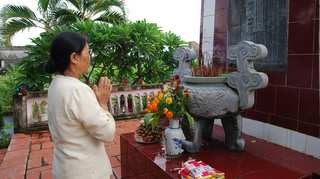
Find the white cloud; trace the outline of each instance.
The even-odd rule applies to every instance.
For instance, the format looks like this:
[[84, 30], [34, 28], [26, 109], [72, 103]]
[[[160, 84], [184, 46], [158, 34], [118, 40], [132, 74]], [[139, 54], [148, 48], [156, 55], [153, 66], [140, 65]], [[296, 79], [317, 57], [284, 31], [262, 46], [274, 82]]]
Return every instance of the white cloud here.
[[[149, 22], [157, 23], [163, 31], [171, 31], [182, 37], [183, 40], [190, 41], [199, 41], [200, 27], [200, 22], [201, 0], [125, 0], [128, 18], [133, 21], [138, 20], [145, 19]], [[29, 38], [38, 36], [42, 30], [37, 28], [33, 28], [19, 33], [13, 37], [13, 45], [25, 45], [31, 42]], [[37, 10], [37, 0], [0, 0], [0, 8], [7, 4], [25, 5], [33, 10]]]

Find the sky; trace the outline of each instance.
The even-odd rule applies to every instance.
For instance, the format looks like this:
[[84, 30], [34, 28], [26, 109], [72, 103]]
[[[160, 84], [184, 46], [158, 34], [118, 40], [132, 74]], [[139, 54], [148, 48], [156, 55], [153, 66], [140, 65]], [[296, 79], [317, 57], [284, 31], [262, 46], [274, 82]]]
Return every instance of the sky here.
[[[157, 23], [160, 28], [164, 31], [171, 31], [180, 36], [183, 40], [188, 41], [194, 41], [199, 42], [200, 26], [201, 0], [124, 0], [126, 7], [127, 15], [129, 20], [134, 21], [144, 19], [148, 22]], [[13, 38], [12, 43], [15, 46], [22, 46], [30, 43], [30, 38], [37, 37], [42, 31], [41, 29], [33, 28], [32, 29], [17, 33]], [[0, 8], [8, 4], [23, 5], [27, 6], [36, 12], [37, 6], [37, 0], [0, 0]]]

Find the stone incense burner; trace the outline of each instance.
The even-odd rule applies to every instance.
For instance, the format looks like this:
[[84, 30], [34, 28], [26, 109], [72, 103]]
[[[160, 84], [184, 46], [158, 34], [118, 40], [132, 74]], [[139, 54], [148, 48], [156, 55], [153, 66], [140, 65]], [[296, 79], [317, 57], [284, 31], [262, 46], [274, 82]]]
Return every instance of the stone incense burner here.
[[212, 130], [214, 122], [214, 119], [221, 119], [222, 124], [225, 132], [225, 143], [228, 149], [238, 151], [244, 150], [245, 142], [240, 136], [239, 124], [241, 120], [240, 110], [251, 108], [254, 104], [254, 90], [266, 87], [268, 83], [268, 77], [265, 73], [257, 72], [254, 68], [253, 61], [261, 59], [267, 56], [267, 50], [265, 46], [248, 41], [243, 41], [229, 48], [228, 54], [228, 58], [236, 60], [237, 64], [237, 71], [228, 74], [222, 77], [201, 77], [191, 76], [189, 61], [195, 57], [195, 52], [191, 49], [185, 47], [175, 50], [174, 58], [179, 61], [179, 67], [173, 72], [183, 78], [183, 87], [189, 90], [188, 109], [189, 113], [195, 118], [193, 125], [183, 130], [192, 135], [189, 139], [182, 141], [182, 145], [185, 150], [192, 153], [194, 152], [198, 152], [201, 146], [203, 138], [211, 139]]

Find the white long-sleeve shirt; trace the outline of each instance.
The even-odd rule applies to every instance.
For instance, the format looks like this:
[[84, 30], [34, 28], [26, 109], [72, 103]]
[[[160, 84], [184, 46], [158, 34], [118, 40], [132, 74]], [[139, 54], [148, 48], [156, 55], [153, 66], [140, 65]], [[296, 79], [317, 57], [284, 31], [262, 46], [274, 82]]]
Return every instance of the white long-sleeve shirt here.
[[105, 151], [104, 141], [112, 141], [115, 133], [115, 122], [113, 116], [108, 112], [101, 108], [92, 89], [81, 81], [75, 78], [61, 75], [57, 75], [51, 83], [48, 92], [48, 112], [49, 128], [53, 141], [54, 146], [53, 167], [53, 175], [55, 179], [104, 179], [109, 178], [112, 172], [110, 161]]

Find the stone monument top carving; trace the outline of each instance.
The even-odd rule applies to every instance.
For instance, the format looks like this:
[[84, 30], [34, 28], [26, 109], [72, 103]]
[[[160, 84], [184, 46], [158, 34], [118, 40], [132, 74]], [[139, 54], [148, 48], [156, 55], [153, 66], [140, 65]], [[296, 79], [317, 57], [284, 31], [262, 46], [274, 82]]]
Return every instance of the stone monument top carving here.
[[252, 107], [254, 103], [254, 90], [266, 87], [268, 83], [268, 77], [265, 73], [257, 72], [254, 68], [253, 61], [264, 58], [266, 57], [268, 53], [267, 49], [264, 45], [258, 44], [248, 41], [243, 41], [235, 45], [230, 47], [228, 54], [228, 58], [237, 61], [237, 72], [233, 72], [228, 75], [227, 80], [228, 85], [232, 88], [236, 89], [238, 92], [240, 100], [240, 106], [239, 104], [240, 109], [247, 109]]
[[197, 58], [197, 54], [195, 50], [191, 48], [187, 47], [180, 47], [176, 49], [173, 55], [174, 60], [176, 60], [179, 62], [178, 67], [174, 70], [173, 75], [179, 75], [181, 79], [183, 76], [187, 75], [191, 76], [192, 74], [191, 68], [190, 67], [190, 63], [193, 59]]

